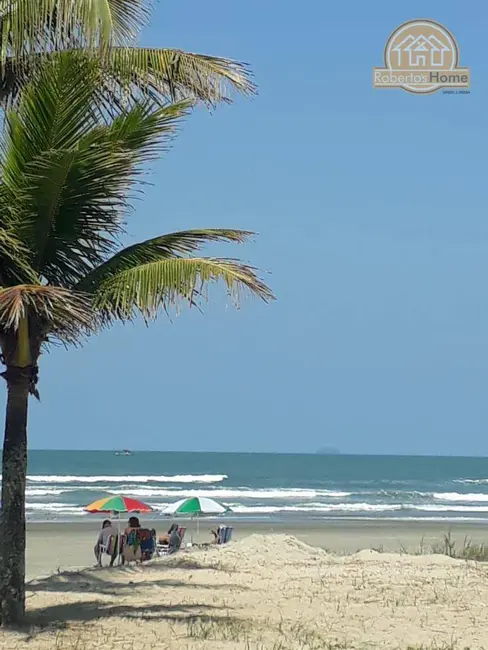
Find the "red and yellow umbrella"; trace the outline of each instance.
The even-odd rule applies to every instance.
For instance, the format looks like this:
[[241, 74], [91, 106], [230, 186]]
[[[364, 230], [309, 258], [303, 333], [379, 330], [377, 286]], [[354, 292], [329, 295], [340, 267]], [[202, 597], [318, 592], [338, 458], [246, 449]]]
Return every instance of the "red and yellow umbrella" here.
[[151, 506], [140, 501], [129, 497], [118, 495], [113, 495], [100, 499], [85, 507], [85, 511], [92, 513], [120, 513], [143, 512], [151, 512], [152, 510]]

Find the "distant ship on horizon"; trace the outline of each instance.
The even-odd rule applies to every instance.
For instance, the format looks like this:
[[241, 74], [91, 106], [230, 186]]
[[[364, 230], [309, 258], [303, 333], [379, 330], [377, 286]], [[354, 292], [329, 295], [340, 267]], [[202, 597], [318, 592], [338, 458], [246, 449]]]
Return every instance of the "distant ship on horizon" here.
[[116, 451], [115, 454], [117, 456], [132, 456], [133, 454], [134, 453], [127, 449], [125, 449], [121, 451]]

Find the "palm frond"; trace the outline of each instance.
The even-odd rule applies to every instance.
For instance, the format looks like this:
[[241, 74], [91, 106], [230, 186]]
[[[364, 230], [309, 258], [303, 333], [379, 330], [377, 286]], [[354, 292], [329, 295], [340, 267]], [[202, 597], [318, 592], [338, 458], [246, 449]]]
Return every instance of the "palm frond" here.
[[0, 57], [3, 64], [9, 54], [15, 61], [20, 62], [34, 53], [60, 50], [75, 43], [84, 47], [107, 47], [114, 44], [125, 45], [132, 44], [140, 30], [148, 21], [151, 2], [146, 0], [72, 0], [0, 0]]
[[0, 225], [0, 286], [5, 286], [22, 282], [36, 282], [37, 276], [29, 261], [29, 253], [22, 241], [15, 235]]
[[100, 81], [98, 68], [94, 62], [82, 54], [75, 55], [61, 54], [38, 70], [24, 90], [18, 107], [7, 112], [6, 121], [6, 134], [2, 141], [3, 176], [8, 182], [13, 175], [13, 184], [19, 184], [18, 175], [25, 174], [25, 165], [44, 152], [59, 149], [69, 149], [77, 146], [80, 138], [98, 124], [94, 107]]
[[137, 165], [151, 161], [169, 148], [182, 120], [187, 116], [192, 105], [190, 101], [184, 100], [159, 107], [149, 100], [142, 100], [112, 119], [109, 124], [104, 124], [92, 130], [89, 135], [82, 142], [83, 148], [100, 144], [110, 143], [117, 150], [128, 154], [133, 168]]
[[103, 62], [104, 72], [111, 81], [116, 81], [119, 87], [131, 90], [136, 96], [142, 91], [158, 101], [162, 98], [174, 101], [184, 98], [192, 98], [213, 105], [223, 102], [227, 103], [231, 102], [233, 93], [248, 95], [256, 94], [257, 88], [252, 79], [253, 75], [248, 64], [226, 58], [187, 52], [175, 49], [147, 48], [124, 48], [112, 48]]
[[144, 264], [162, 259], [178, 257], [199, 250], [205, 243], [222, 241], [238, 243], [243, 243], [255, 233], [247, 231], [227, 229], [202, 229], [183, 231], [167, 234], [132, 245], [122, 250], [88, 274], [77, 286], [78, 290], [90, 292], [108, 278], [112, 277], [119, 272]]
[[237, 305], [243, 293], [247, 292], [262, 299], [267, 302], [274, 299], [271, 289], [259, 279], [254, 268], [235, 260], [215, 258], [169, 258], [155, 261], [122, 270], [101, 282], [99, 286], [93, 288], [93, 305], [104, 323], [109, 323], [114, 320], [129, 321], [140, 315], [147, 320], [155, 318], [161, 309], [168, 311], [173, 306], [179, 306], [183, 300], [193, 305], [196, 298], [203, 295], [204, 290], [212, 282], [221, 281], [226, 285], [227, 291]]
[[[114, 112], [132, 105], [142, 97], [150, 98], [159, 105], [164, 105], [169, 101], [188, 99], [200, 101], [212, 106], [222, 103], [232, 103], [234, 94], [249, 96], [257, 95], [257, 87], [253, 80], [253, 75], [248, 64], [225, 58], [162, 48], [115, 47], [103, 52], [99, 49], [91, 51], [98, 66], [101, 80], [100, 89], [104, 96], [108, 107]], [[54, 51], [46, 53], [33, 53], [23, 59], [21, 64], [12, 57], [7, 57], [3, 64], [0, 82], [0, 101], [9, 104], [18, 96], [20, 91], [45, 61], [54, 59], [65, 52]]]
[[141, 165], [166, 148], [180, 121], [188, 113], [189, 103], [184, 101], [157, 109], [150, 101], [137, 105], [108, 124], [102, 122], [94, 109], [98, 100], [98, 72], [92, 61], [81, 55], [65, 53], [40, 70], [23, 94], [17, 110], [11, 109], [7, 114], [7, 133], [4, 138], [2, 156], [3, 192], [6, 204], [18, 215], [17, 224], [19, 235], [31, 253], [40, 276], [52, 284], [73, 284], [81, 279], [115, 250], [118, 235], [122, 231], [124, 214], [129, 210], [131, 197], [127, 192], [141, 171]]
[[80, 292], [75, 292], [59, 287], [36, 285], [18, 285], [7, 288], [0, 288], [0, 330], [9, 333], [17, 331], [22, 321], [26, 319], [36, 323], [36, 327], [46, 335], [52, 335], [67, 343], [74, 343], [80, 340], [86, 333], [94, 328], [95, 321], [89, 296]]

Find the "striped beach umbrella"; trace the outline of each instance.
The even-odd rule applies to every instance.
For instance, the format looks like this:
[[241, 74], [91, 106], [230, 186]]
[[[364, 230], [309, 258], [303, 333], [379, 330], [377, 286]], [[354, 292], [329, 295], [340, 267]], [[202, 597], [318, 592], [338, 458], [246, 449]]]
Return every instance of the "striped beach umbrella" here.
[[191, 497], [179, 501], [166, 507], [163, 511], [164, 514], [173, 515], [199, 516], [218, 515], [223, 514], [230, 511], [230, 509], [220, 504], [216, 501], [210, 498], [204, 497]]
[[197, 521], [197, 535], [199, 532], [199, 521], [200, 517], [205, 516], [220, 515], [231, 511], [231, 509], [220, 504], [216, 501], [210, 498], [204, 497], [190, 497], [169, 505], [163, 510], [163, 514], [170, 515], [196, 517]]
[[129, 513], [133, 512], [137, 513], [142, 512], [152, 512], [152, 507], [136, 499], [120, 495], [113, 495], [98, 500], [85, 507], [84, 510], [91, 513]]

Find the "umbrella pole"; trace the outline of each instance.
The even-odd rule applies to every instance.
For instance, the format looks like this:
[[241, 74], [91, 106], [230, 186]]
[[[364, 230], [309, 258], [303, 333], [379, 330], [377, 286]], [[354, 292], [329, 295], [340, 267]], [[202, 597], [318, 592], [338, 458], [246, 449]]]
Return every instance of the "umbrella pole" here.
[[120, 510], [118, 513], [118, 527], [117, 544], [117, 548], [118, 562], [120, 565], [121, 561], [121, 556], [120, 552], [121, 548], [121, 542], [120, 523]]

